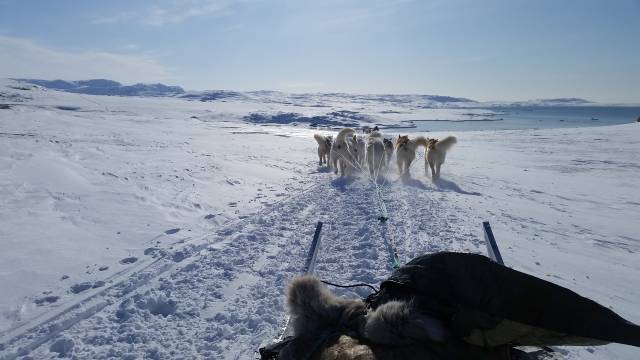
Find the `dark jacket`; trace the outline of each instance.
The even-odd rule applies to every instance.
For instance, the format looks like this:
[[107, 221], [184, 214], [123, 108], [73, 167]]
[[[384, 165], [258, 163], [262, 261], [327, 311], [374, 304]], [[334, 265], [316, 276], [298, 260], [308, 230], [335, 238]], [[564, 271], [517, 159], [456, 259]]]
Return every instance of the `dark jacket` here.
[[564, 334], [636, 346], [640, 346], [640, 327], [624, 319], [609, 309], [566, 288], [498, 264], [481, 255], [462, 253], [441, 252], [418, 257], [395, 271], [381, 286], [381, 292], [371, 302], [372, 308], [392, 299], [411, 300], [422, 311], [441, 318], [449, 323], [454, 334], [462, 338], [469, 335], [473, 329], [490, 329], [505, 319]]

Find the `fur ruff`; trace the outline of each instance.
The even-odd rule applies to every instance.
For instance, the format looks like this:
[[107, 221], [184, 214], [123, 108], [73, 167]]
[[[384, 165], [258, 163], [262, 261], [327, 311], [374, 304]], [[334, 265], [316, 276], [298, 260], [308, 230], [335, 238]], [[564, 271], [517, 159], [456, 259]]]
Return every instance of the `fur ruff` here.
[[375, 343], [391, 345], [401, 345], [414, 343], [427, 339], [434, 341], [443, 341], [448, 337], [448, 333], [442, 322], [417, 311], [412, 302], [396, 301], [391, 301], [381, 305], [375, 310], [367, 313], [366, 304], [360, 300], [343, 299], [335, 296], [316, 278], [310, 275], [303, 275], [293, 280], [287, 290], [287, 304], [292, 320], [294, 335], [312, 334], [328, 329], [347, 328], [359, 336]]
[[443, 341], [448, 337], [448, 333], [445, 327], [441, 321], [418, 312], [415, 309], [412, 302], [398, 301], [389, 301], [367, 315], [364, 330], [364, 337], [373, 342], [382, 344], [395, 345], [400, 345], [413, 343], [421, 340], [428, 339], [434, 341]]
[[333, 294], [315, 277], [308, 275], [304, 275], [293, 280], [290, 284], [287, 291], [287, 304], [292, 318], [292, 322], [295, 335], [314, 332], [329, 328], [345, 327], [359, 332], [363, 324], [366, 307], [363, 301], [343, 299], [337, 297]]

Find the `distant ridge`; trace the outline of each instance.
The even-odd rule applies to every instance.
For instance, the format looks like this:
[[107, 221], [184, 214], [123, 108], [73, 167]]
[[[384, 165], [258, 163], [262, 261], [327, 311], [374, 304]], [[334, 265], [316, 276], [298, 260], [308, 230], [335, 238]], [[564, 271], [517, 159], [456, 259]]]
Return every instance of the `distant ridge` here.
[[132, 85], [123, 85], [116, 81], [104, 79], [81, 80], [75, 81], [28, 79], [14, 79], [21, 81], [41, 86], [46, 88], [69, 92], [96, 95], [134, 96], [173, 96], [185, 93], [184, 89], [178, 86], [170, 86], [158, 83], [154, 84], [146, 84], [140, 83]]
[[336, 92], [300, 93], [289, 93], [268, 90], [248, 91], [218, 90], [186, 91], [181, 86], [171, 86], [159, 83], [151, 84], [138, 83], [133, 85], [124, 85], [116, 81], [105, 79], [97, 79], [70, 81], [64, 80], [12, 79], [37, 85], [50, 89], [75, 93], [97, 95], [175, 97], [204, 102], [234, 100], [250, 100], [286, 104], [303, 102], [307, 106], [323, 107], [323, 101], [328, 99], [362, 102], [374, 102], [394, 104], [411, 104], [419, 108], [484, 106], [485, 107], [509, 107], [588, 106], [598, 104], [585, 99], [571, 97], [528, 100], [524, 101], [486, 101], [480, 102], [467, 98], [438, 95], [412, 94], [356, 94]]

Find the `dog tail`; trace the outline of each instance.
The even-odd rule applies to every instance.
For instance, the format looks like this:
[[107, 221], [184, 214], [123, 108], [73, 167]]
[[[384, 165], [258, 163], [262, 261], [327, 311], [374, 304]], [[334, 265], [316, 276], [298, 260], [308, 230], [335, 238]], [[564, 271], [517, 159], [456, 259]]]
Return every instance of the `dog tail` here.
[[351, 328], [358, 328], [360, 324], [364, 322], [364, 314], [366, 310], [364, 302], [357, 300], [351, 300], [339, 298], [333, 294], [314, 277], [309, 275], [303, 275], [293, 280], [290, 284], [287, 290], [287, 305], [293, 321], [294, 333], [299, 334], [306, 333], [329, 327], [333, 327], [341, 325]]
[[351, 128], [344, 128], [337, 134], [335, 142], [338, 143], [345, 142], [345, 137], [351, 134], [355, 135], [355, 130]]
[[452, 136], [448, 136], [443, 139], [438, 141], [435, 145], [435, 147], [439, 150], [446, 150], [450, 149], [453, 145], [457, 143], [457, 141], [456, 137]]
[[424, 146], [425, 148], [429, 145], [428, 144], [429, 139], [423, 136], [418, 136], [415, 140], [416, 146]]
[[313, 134], [314, 138], [318, 144], [318, 145], [323, 146], [321, 145], [326, 144], [326, 138], [323, 136], [319, 134]]
[[382, 136], [380, 132], [378, 131], [372, 131], [369, 135], [370, 138], [381, 138]]

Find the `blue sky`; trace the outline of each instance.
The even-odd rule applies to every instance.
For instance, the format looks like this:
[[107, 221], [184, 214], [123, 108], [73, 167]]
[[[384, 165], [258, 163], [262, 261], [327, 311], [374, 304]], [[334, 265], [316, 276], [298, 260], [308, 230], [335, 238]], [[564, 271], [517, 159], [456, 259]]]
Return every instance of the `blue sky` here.
[[162, 82], [180, 85], [188, 89], [282, 90], [292, 92], [327, 91], [371, 93], [416, 93], [461, 96], [481, 100], [518, 100], [559, 97], [580, 97], [603, 102], [640, 102], [640, 0], [593, 1], [495, 0], [408, 1], [380, 0], [269, 1], [265, 0], [55, 1], [0, 0], [0, 77], [26, 77], [76, 79], [109, 78], [124, 82]]

